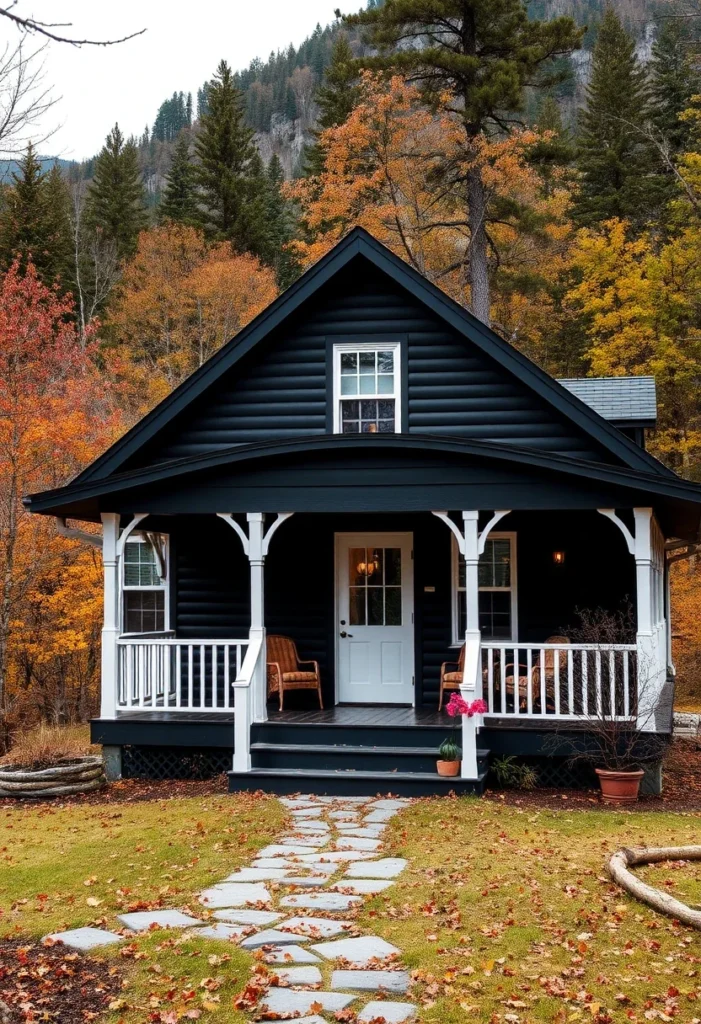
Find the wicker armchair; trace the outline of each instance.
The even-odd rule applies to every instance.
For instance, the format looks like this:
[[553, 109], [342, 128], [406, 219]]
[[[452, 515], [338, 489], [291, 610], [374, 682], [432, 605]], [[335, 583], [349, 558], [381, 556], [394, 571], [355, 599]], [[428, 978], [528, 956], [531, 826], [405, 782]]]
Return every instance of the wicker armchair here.
[[[546, 707], [539, 709], [542, 714], [554, 708], [555, 694], [556, 659], [559, 679], [565, 679], [567, 668], [567, 651], [545, 650], [543, 654], [542, 670], [545, 686]], [[505, 671], [506, 694], [514, 698], [515, 692], [515, 680], [518, 675], [519, 689], [519, 704], [522, 710], [527, 708], [529, 682], [527, 672], [527, 667], [524, 663], [517, 666], [513, 664], [506, 664]], [[539, 660], [531, 666], [531, 700], [534, 707], [540, 702], [541, 690], [541, 664]], [[548, 636], [544, 643], [569, 645], [569, 638], [562, 635]]]
[[444, 690], [454, 691], [459, 690], [463, 679], [465, 658], [465, 645], [463, 644], [460, 650], [459, 657], [457, 662], [445, 662], [441, 665], [440, 678], [439, 706], [438, 710], [441, 710], [443, 704]]
[[[267, 694], [269, 698], [276, 693], [279, 695], [279, 709], [283, 710], [285, 691], [313, 689], [317, 691], [320, 708], [324, 709], [318, 661], [300, 661], [295, 643], [291, 638], [277, 635], [269, 635], [266, 642], [267, 650]], [[313, 671], [302, 671], [300, 666], [313, 666]]]

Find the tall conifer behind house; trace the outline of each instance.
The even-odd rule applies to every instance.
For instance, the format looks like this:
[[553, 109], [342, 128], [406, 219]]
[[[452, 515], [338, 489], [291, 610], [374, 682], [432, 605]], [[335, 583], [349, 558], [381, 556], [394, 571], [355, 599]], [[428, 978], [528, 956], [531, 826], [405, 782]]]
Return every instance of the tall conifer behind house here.
[[198, 222], [199, 213], [197, 197], [196, 170], [190, 155], [190, 140], [187, 132], [183, 131], [178, 137], [174, 147], [172, 164], [166, 180], [159, 212], [160, 219], [193, 225]]
[[249, 251], [264, 258], [266, 226], [265, 221], [266, 182], [259, 155], [253, 141], [253, 131], [245, 124], [242, 94], [235, 84], [231, 69], [225, 61], [221, 61], [207, 89], [207, 106], [200, 119], [200, 129], [196, 141], [197, 169], [202, 225], [211, 237], [230, 240], [238, 251]]
[[613, 9], [609, 6], [604, 13], [593, 52], [591, 77], [587, 90], [587, 102], [579, 121], [577, 168], [580, 175], [580, 187], [574, 208], [574, 218], [579, 225], [592, 226], [612, 218], [629, 219], [639, 228], [665, 203], [668, 193], [657, 150], [647, 133], [651, 113], [650, 92], [644, 69], [638, 61], [633, 40], [629, 37]]
[[319, 138], [321, 131], [344, 123], [351, 112], [359, 101], [360, 95], [357, 67], [354, 63], [354, 56], [345, 34], [341, 34], [334, 45], [329, 66], [325, 70], [323, 83], [317, 90], [315, 96], [318, 112], [314, 134], [315, 142], [307, 147], [304, 154], [304, 173], [309, 176], [317, 176], [323, 172], [325, 157]]
[[107, 137], [105, 145], [96, 160], [95, 171], [88, 199], [87, 210], [88, 223], [106, 239], [115, 243], [119, 258], [129, 257], [135, 252], [138, 235], [146, 222], [144, 189], [138, 162], [137, 147], [132, 139], [126, 140], [116, 124]]

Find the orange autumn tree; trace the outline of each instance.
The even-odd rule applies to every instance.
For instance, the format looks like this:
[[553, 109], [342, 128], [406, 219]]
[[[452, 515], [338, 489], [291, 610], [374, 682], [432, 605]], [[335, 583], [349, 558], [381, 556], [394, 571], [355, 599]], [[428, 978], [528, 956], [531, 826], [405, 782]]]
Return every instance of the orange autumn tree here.
[[273, 272], [249, 254], [236, 254], [228, 242], [209, 244], [200, 230], [185, 225], [171, 223], [140, 233], [135, 258], [126, 266], [119, 295], [110, 316], [110, 328], [118, 343], [111, 353], [110, 361], [115, 372], [132, 391], [132, 402], [136, 414], [158, 401], [197, 368], [275, 298], [277, 291]]
[[92, 550], [57, 536], [53, 520], [28, 514], [20, 501], [24, 494], [63, 484], [96, 455], [115, 435], [119, 425], [112, 409], [110, 388], [98, 377], [93, 358], [95, 346], [88, 331], [88, 346], [82, 345], [72, 317], [74, 303], [41, 283], [31, 262], [22, 275], [16, 262], [0, 280], [0, 749], [7, 740], [8, 714], [41, 707], [48, 719], [65, 720], [78, 713], [70, 681], [82, 676], [85, 692], [79, 700], [86, 702], [90, 688], [96, 692], [93, 637], [99, 621], [99, 574]]
[[[388, 81], [366, 72], [361, 80], [361, 99], [344, 124], [327, 129], [319, 136], [326, 158], [322, 174], [288, 184], [286, 193], [300, 204], [306, 241], [295, 244], [305, 266], [327, 252], [353, 225], [361, 225], [463, 305], [469, 305], [469, 289], [464, 255], [470, 241], [468, 214], [460, 184], [474, 166], [478, 166], [486, 189], [490, 240], [497, 293], [494, 304], [497, 329], [517, 344], [524, 344], [532, 334], [544, 331], [549, 318], [545, 279], [557, 275], [572, 231], [566, 217], [569, 196], [565, 188], [551, 182], [547, 190], [528, 157], [532, 147], [550, 136], [533, 130], [516, 130], [499, 138], [478, 137], [467, 150], [459, 117], [451, 112], [434, 113], [421, 104], [419, 90], [396, 76]], [[530, 286], [515, 299], [519, 283], [527, 279]]]

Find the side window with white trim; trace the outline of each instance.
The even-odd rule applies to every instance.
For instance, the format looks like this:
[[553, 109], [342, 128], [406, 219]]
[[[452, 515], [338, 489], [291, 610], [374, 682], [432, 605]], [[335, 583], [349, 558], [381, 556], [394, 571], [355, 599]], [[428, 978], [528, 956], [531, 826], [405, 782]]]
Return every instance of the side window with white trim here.
[[133, 535], [125, 542], [123, 556], [123, 633], [141, 633], [164, 632], [168, 627], [168, 590], [167, 569], [168, 561], [167, 538], [163, 535]]
[[[483, 640], [517, 640], [516, 540], [516, 533], [493, 533], [486, 540], [484, 553], [480, 556], [478, 569], [479, 605], [479, 625]], [[465, 635], [466, 617], [465, 561], [460, 555], [456, 543], [453, 539], [453, 643], [462, 643]]]

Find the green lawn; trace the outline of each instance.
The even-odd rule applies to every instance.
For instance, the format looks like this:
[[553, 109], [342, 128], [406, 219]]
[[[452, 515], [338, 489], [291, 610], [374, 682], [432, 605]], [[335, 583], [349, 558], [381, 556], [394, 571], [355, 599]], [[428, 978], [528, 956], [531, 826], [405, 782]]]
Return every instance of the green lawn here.
[[[504, 804], [497, 799], [421, 800], [393, 820], [388, 829], [387, 852], [408, 857], [412, 863], [395, 886], [367, 903], [358, 918], [363, 930], [382, 935], [399, 946], [418, 979], [415, 992], [424, 1024], [561, 1022], [690, 1021], [701, 1019], [701, 945], [697, 934], [653, 913], [613, 887], [604, 871], [607, 854], [621, 844], [683, 844], [697, 842], [700, 814], [565, 809], [553, 811]], [[41, 806], [4, 808], [0, 820], [0, 936], [39, 937], [55, 929], [93, 923], [113, 926], [115, 911], [151, 906], [191, 907], [199, 914], [196, 891], [251, 859], [255, 850], [282, 831], [282, 806], [268, 797], [224, 795], [137, 803], [63, 807]], [[155, 932], [102, 955], [125, 976], [126, 986], [105, 1024], [198, 1019], [215, 1024], [240, 1024], [246, 1017], [232, 1008], [232, 999], [247, 982], [255, 960], [232, 944], [200, 940], [174, 932]], [[693, 902], [701, 898], [701, 865], [660, 865], [641, 870], [647, 879]]]
[[[361, 921], [403, 949], [407, 965], [418, 974], [417, 991], [423, 1022], [454, 1024], [471, 1019], [482, 1022], [533, 1022], [677, 1020], [687, 1022], [701, 1019], [701, 944], [698, 932], [680, 927], [639, 904], [611, 884], [604, 869], [608, 854], [620, 845], [678, 845], [698, 843], [700, 814], [626, 813], [602, 809], [549, 811], [503, 805], [499, 800], [467, 800], [425, 800], [392, 822], [388, 843], [392, 853], [411, 859], [400, 885], [365, 906]], [[695, 902], [700, 897], [701, 864], [681, 869], [666, 864], [643, 870], [646, 879]]]
[[[49, 932], [91, 924], [114, 929], [116, 912], [164, 907], [191, 908], [198, 917], [202, 910], [195, 898], [198, 891], [251, 860], [257, 850], [280, 832], [284, 819], [283, 807], [273, 798], [243, 794], [134, 803], [57, 807], [45, 804], [35, 807], [19, 805], [0, 810], [0, 937], [41, 937]], [[177, 1021], [189, 1010], [199, 1008], [211, 1023], [244, 1021], [245, 1017], [232, 1010], [232, 997], [248, 980], [253, 959], [233, 944], [183, 938], [181, 933], [158, 931], [138, 938], [126, 946], [99, 953], [123, 973], [128, 984], [108, 1020], [136, 1024], [173, 1012]]]

